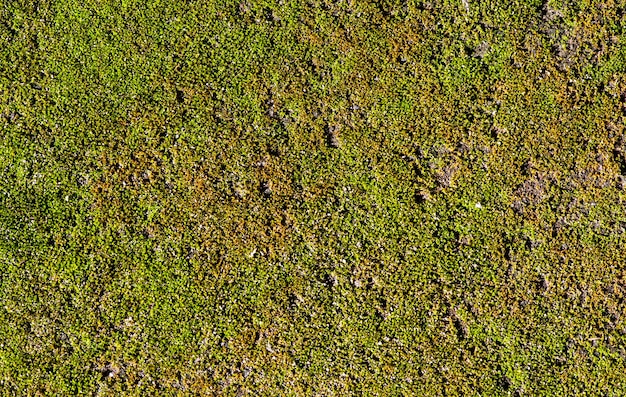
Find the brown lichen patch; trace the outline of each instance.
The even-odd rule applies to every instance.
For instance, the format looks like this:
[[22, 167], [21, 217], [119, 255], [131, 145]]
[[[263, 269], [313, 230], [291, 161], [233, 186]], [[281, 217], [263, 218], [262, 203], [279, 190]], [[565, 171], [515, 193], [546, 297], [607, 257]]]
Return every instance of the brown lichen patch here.
[[340, 148], [341, 144], [339, 136], [340, 126], [336, 124], [330, 124], [326, 126], [327, 139], [328, 143], [331, 147], [336, 148]]
[[536, 173], [534, 176], [527, 179], [520, 185], [517, 188], [514, 192], [514, 194], [518, 199], [514, 201], [513, 206], [514, 210], [519, 213], [523, 212], [526, 207], [537, 205], [543, 201], [547, 196], [547, 182], [546, 175], [542, 173]]
[[456, 177], [459, 170], [459, 165], [455, 162], [443, 166], [443, 168], [435, 173], [435, 180], [438, 186], [438, 189], [447, 189], [454, 186], [454, 182]]
[[618, 16], [610, 14], [616, 9], [608, 7], [604, 3], [596, 5], [602, 12], [582, 12], [577, 15], [573, 26], [566, 23], [566, 16], [572, 12], [566, 8], [558, 9], [553, 7], [546, 1], [543, 8], [543, 17], [539, 26], [541, 33], [547, 37], [552, 44], [551, 50], [557, 61], [557, 68], [561, 71], [568, 71], [572, 68], [581, 68], [588, 64], [597, 64], [617, 49], [615, 41], [606, 27], [606, 21]]
[[448, 316], [456, 330], [458, 335], [458, 339], [466, 339], [470, 336], [470, 332], [469, 327], [465, 321], [461, 317], [457, 312], [457, 310], [451, 307], [449, 311]]

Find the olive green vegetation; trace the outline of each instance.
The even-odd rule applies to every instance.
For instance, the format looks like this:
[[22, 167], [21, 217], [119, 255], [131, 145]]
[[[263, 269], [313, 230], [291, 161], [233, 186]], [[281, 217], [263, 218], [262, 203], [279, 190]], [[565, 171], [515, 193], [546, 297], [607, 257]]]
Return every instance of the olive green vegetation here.
[[381, 395], [626, 395], [626, 4], [617, 0], [555, 1], [408, 0], [204, 1], [6, 0], [0, 10], [0, 395]]

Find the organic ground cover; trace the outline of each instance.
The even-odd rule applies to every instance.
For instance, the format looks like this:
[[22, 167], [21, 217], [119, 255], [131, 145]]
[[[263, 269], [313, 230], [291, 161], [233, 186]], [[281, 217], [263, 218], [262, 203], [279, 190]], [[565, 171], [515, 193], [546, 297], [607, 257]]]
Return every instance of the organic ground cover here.
[[230, 395], [234, 396], [429, 395], [626, 395], [626, 349], [626, 4], [619, 0], [549, 1], [408, 0], [206, 1], [5, 0], [0, 7], [0, 391], [2, 395]]

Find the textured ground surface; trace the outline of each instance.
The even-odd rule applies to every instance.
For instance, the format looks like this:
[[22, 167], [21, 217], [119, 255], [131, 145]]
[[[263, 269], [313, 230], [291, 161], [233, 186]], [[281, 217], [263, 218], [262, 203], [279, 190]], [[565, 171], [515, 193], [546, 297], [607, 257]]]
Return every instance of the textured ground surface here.
[[13, 0], [0, 5], [0, 394], [5, 395], [358, 395], [626, 395], [626, 347], [626, 4], [620, 1], [395, 1], [188, 1]]

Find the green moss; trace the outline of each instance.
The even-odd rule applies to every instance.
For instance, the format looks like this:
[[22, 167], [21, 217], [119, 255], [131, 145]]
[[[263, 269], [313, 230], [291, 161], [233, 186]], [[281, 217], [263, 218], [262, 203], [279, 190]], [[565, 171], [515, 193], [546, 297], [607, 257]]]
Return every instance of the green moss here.
[[622, 395], [624, 381], [624, 190], [624, 15], [619, 5], [611, 2], [473, 2], [423, 1], [190, 3], [186, 2], [65, 2], [13, 2], [0, 10], [0, 390], [6, 395], [64, 395], [68, 394], [383, 395]]

